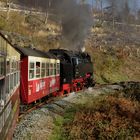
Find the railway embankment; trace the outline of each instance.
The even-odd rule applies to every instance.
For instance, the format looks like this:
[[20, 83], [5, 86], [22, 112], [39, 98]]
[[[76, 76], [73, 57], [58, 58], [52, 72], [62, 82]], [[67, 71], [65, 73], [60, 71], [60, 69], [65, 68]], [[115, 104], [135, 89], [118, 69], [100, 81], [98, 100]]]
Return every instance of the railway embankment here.
[[124, 138], [122, 139], [131, 138], [140, 138], [140, 94], [140, 82], [122, 82], [113, 84], [105, 85], [98, 85], [93, 88], [89, 88], [78, 93], [72, 93], [65, 97], [61, 97], [54, 101], [49, 104], [44, 105], [41, 107], [29, 113], [22, 117], [17, 126], [14, 133], [13, 140], [30, 139], [37, 139], [41, 140], [48, 139], [54, 140], [52, 139], [94, 139], [101, 138], [99, 139], [119, 138], [117, 139]]

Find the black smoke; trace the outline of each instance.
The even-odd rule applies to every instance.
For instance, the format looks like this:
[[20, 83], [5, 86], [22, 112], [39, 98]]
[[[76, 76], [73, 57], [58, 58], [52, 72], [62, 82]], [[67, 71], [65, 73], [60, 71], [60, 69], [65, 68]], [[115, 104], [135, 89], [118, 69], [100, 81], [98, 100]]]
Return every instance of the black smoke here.
[[79, 50], [82, 46], [83, 48], [83, 43], [85, 38], [88, 34], [92, 23], [91, 8], [88, 4], [80, 2], [76, 0], [23, 0], [19, 0], [20, 4], [31, 8], [42, 9], [42, 11], [47, 12], [45, 11], [49, 12], [48, 11], [56, 15], [60, 22], [62, 26], [63, 44], [65, 47], [68, 46], [73, 49], [78, 47]]

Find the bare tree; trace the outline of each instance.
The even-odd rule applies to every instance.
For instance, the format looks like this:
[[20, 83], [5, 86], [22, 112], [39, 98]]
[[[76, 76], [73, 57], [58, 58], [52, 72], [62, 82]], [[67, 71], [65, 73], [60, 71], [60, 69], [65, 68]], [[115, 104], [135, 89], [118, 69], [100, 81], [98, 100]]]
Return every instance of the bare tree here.
[[7, 8], [7, 15], [6, 19], [9, 20], [10, 10], [11, 10], [11, 6], [14, 0], [0, 0], [5, 3]]
[[45, 24], [47, 24], [49, 16], [49, 12], [51, 5], [51, 0], [48, 0], [48, 2], [46, 6], [45, 19]]
[[10, 13], [11, 7], [13, 1], [11, 0], [6, 0], [7, 2], [8, 9], [7, 10], [7, 20], [9, 20]]

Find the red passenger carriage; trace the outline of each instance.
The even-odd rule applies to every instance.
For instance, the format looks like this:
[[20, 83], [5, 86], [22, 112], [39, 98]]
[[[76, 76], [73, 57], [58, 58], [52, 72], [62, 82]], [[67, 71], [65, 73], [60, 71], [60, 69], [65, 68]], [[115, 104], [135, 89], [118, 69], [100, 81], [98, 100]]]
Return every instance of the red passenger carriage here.
[[21, 97], [22, 101], [24, 104], [28, 104], [36, 101], [52, 93], [56, 93], [59, 89], [60, 85], [60, 62], [56, 57], [51, 54], [42, 52], [38, 50], [28, 47], [24, 48], [17, 48], [21, 53]]

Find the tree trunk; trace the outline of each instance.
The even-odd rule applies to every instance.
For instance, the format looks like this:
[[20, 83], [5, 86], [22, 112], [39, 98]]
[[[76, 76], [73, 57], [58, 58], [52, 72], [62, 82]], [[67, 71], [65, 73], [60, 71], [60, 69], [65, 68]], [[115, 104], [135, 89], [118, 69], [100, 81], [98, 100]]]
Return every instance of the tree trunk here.
[[8, 5], [7, 11], [7, 15], [6, 20], [8, 21], [9, 20], [11, 7], [12, 2], [7, 0], [6, 3], [7, 7]]
[[45, 20], [44, 24], [47, 24], [49, 15], [49, 9], [51, 5], [51, 0], [49, 0], [48, 5], [46, 9], [47, 9], [45, 15]]
[[48, 21], [48, 15], [49, 17], [48, 10], [45, 14], [45, 20], [44, 24], [46, 25]]

